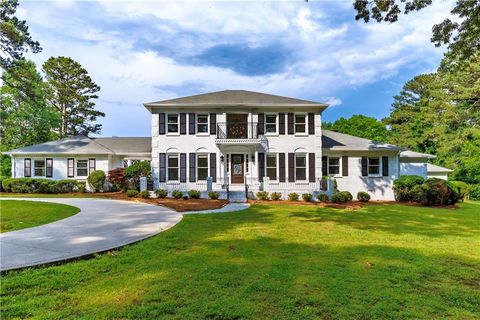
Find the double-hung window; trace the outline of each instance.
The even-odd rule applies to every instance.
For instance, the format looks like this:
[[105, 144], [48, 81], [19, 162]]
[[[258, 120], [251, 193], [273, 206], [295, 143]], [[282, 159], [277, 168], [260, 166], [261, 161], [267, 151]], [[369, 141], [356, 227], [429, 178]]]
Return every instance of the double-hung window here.
[[295, 157], [295, 180], [300, 180], [298, 181], [307, 180], [306, 173], [307, 169], [306, 164], [306, 155], [302, 154], [297, 154]]
[[76, 175], [81, 177], [85, 177], [88, 176], [88, 160], [77, 160], [77, 168], [76, 168], [77, 173]]
[[197, 133], [208, 133], [208, 120], [209, 116], [206, 114], [197, 114]]
[[170, 133], [177, 133], [179, 132], [178, 115], [179, 114], [168, 114], [167, 121], [167, 132]]
[[200, 181], [206, 180], [208, 176], [208, 155], [206, 154], [201, 154], [197, 155], [197, 179]]
[[328, 174], [331, 175], [336, 175], [340, 174], [340, 158], [336, 157], [329, 157], [328, 160]]
[[267, 155], [266, 158], [266, 176], [271, 180], [277, 180], [277, 155], [275, 154], [271, 155]]
[[296, 114], [295, 117], [295, 133], [306, 133], [306, 115], [304, 114]]
[[34, 176], [44, 177], [45, 175], [45, 160], [34, 160]]
[[169, 181], [175, 181], [179, 180], [179, 158], [178, 154], [171, 154], [167, 156], [167, 161], [168, 169], [167, 173], [168, 175], [167, 177]]
[[277, 132], [277, 115], [273, 114], [267, 114], [265, 117], [265, 133], [268, 134], [276, 134]]
[[369, 157], [368, 160], [368, 174], [371, 175], [376, 175], [380, 174], [380, 158], [378, 157]]

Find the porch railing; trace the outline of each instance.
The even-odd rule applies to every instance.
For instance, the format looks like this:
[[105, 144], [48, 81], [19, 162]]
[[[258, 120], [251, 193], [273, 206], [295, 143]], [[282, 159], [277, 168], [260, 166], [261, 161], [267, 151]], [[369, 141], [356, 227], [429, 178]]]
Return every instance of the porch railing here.
[[252, 122], [224, 122], [220, 123], [217, 123], [217, 139], [258, 139], [260, 134], [263, 134], [259, 128], [258, 123]]

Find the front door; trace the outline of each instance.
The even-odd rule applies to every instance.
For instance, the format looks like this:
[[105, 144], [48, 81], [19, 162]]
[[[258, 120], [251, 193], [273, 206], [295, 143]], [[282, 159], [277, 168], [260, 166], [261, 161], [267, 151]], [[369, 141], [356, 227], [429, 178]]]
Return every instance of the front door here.
[[231, 183], [234, 184], [243, 184], [244, 182], [244, 155], [242, 154], [232, 154], [231, 157]]

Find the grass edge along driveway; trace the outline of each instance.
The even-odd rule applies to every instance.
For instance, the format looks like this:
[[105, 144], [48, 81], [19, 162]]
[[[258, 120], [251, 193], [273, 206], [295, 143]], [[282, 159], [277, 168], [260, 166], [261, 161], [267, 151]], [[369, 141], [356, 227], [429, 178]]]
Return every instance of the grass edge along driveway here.
[[20, 200], [0, 200], [0, 231], [1, 233], [39, 226], [69, 217], [80, 212], [79, 208], [73, 206], [62, 204]]
[[358, 210], [347, 210], [309, 206], [252, 205], [249, 209], [235, 213], [185, 216], [179, 224], [163, 233], [133, 245], [87, 260], [73, 262], [63, 265], [12, 272], [3, 275], [0, 291], [3, 318], [102, 318], [181, 319], [371, 319], [479, 319], [480, 253], [477, 249], [480, 242], [479, 225], [480, 203], [462, 203], [457, 210], [396, 205], [368, 205]]

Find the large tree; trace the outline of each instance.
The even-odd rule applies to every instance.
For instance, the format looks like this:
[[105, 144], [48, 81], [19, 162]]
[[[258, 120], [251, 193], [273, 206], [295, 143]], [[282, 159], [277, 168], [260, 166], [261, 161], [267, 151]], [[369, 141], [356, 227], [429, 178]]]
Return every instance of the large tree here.
[[436, 163], [454, 168], [454, 178], [460, 179], [470, 183], [480, 183], [480, 53], [467, 60], [445, 61], [443, 63], [454, 67], [442, 69], [435, 73], [418, 76], [406, 83], [399, 95], [395, 97], [391, 114], [385, 121], [391, 126], [391, 142], [409, 147], [418, 151], [432, 153], [437, 155]]
[[14, 62], [22, 58], [24, 53], [29, 50], [36, 53], [42, 50], [38, 42], [33, 40], [29, 33], [26, 21], [19, 20], [15, 15], [18, 4], [18, 0], [0, 0], [0, 68], [5, 69], [11, 67]]
[[45, 74], [47, 85], [47, 97], [50, 103], [57, 109], [60, 114], [61, 120], [59, 131], [60, 137], [75, 135], [87, 135], [90, 133], [99, 133], [101, 129], [102, 125], [95, 122], [98, 117], [104, 117], [105, 114], [95, 109], [95, 104], [93, 100], [98, 98], [97, 93], [100, 88], [90, 77], [85, 69], [79, 63], [68, 57], [50, 57], [43, 65], [43, 70]]
[[[433, 26], [431, 41], [437, 46], [448, 45], [450, 55], [462, 58], [469, 58], [480, 50], [480, 0], [457, 0], [456, 4], [451, 13], [459, 18], [460, 22], [454, 21], [447, 19]], [[355, 19], [368, 22], [372, 19], [378, 22], [386, 22], [393, 23], [397, 21], [401, 13], [408, 14], [414, 11], [421, 10], [431, 5], [434, 0], [354, 0], [354, 7], [357, 12]]]
[[45, 94], [45, 86], [42, 77], [36, 69], [35, 64], [31, 61], [21, 59], [14, 62], [10, 68], [3, 73], [3, 76], [6, 80], [0, 89], [0, 134], [2, 138], [1, 151], [5, 150], [49, 141], [57, 137], [55, 130], [58, 128], [59, 120], [56, 110], [51, 107], [47, 102]]
[[322, 123], [323, 129], [338, 131], [338, 132], [356, 136], [376, 141], [383, 142], [387, 142], [389, 133], [386, 128], [385, 124], [375, 118], [362, 115], [355, 115], [347, 119], [343, 117], [339, 119], [332, 123], [328, 122]]

